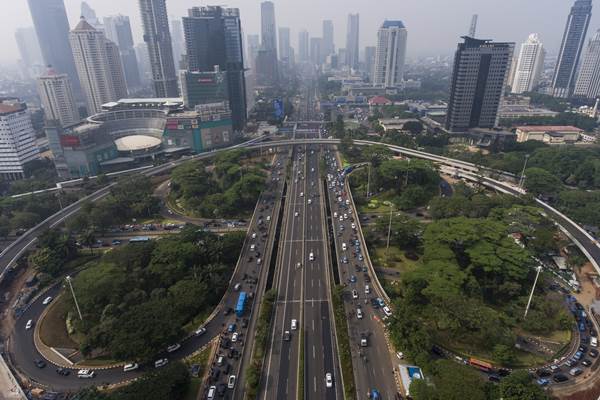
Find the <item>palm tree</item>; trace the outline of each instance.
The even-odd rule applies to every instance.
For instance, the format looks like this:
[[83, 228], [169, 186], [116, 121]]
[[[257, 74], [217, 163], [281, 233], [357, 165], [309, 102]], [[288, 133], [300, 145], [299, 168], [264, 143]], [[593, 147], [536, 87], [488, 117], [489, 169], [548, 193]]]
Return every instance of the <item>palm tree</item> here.
[[96, 242], [96, 239], [94, 230], [90, 229], [89, 229], [84, 232], [84, 233], [81, 238], [81, 241], [83, 245], [87, 246], [90, 250], [91, 254], [93, 254], [93, 246]]

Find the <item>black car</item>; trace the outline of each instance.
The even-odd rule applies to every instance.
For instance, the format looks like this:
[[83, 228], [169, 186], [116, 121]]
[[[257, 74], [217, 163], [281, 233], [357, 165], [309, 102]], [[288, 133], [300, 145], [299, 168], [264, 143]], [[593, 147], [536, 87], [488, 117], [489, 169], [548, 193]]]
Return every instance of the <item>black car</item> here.
[[244, 328], [246, 328], [248, 324], [248, 320], [244, 318], [245, 319], [242, 319], [241, 323], [241, 327]]
[[371, 302], [371, 306], [372, 304], [373, 308], [379, 308], [379, 305], [376, 299], [375, 298], [371, 298], [370, 300]]
[[597, 357], [599, 353], [598, 350], [594, 349], [592, 349], [590, 350], [588, 355], [591, 357], [595, 358]]
[[587, 367], [591, 366], [592, 362], [589, 360], [587, 359], [585, 359], [581, 361], [581, 364]]
[[227, 387], [224, 383], [222, 383], [217, 386], [217, 392], [219, 395], [219, 396], [223, 397], [225, 394]]
[[492, 382], [500, 382], [501, 378], [499, 375], [493, 374], [491, 375], [489, 375], [488, 380]]
[[546, 369], [538, 369], [536, 372], [536, 374], [540, 377], [548, 377], [552, 375], [551, 371], [550, 371]]
[[510, 375], [511, 371], [508, 369], [504, 368], [500, 368], [499, 370], [498, 368], [497, 374], [501, 377], [505, 377], [509, 375]]
[[581, 345], [578, 350], [583, 353], [587, 352], [588, 347], [584, 345]]
[[35, 366], [41, 369], [42, 368], [46, 367], [46, 362], [40, 359], [35, 359], [34, 362]]
[[554, 374], [553, 380], [557, 383], [565, 382], [565, 381], [569, 380], [568, 376], [567, 376], [563, 374], [556, 374], [555, 376]]
[[57, 368], [56, 370], [57, 374], [64, 376], [68, 376], [70, 374], [70, 370], [65, 368]]

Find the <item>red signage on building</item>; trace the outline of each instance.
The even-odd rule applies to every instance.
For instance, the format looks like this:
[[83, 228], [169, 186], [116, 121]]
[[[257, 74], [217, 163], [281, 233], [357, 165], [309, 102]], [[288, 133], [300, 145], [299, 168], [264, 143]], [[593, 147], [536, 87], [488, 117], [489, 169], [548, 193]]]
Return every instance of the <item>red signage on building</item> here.
[[64, 147], [76, 147], [80, 145], [80, 140], [78, 136], [68, 135], [62, 135], [60, 138], [61, 145]]

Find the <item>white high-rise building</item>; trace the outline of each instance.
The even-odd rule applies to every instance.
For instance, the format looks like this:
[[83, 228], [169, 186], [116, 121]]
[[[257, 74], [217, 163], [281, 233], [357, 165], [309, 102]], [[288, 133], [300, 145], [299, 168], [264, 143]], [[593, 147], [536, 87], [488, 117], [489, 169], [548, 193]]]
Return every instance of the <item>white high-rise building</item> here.
[[401, 85], [404, 77], [404, 73], [407, 42], [407, 31], [404, 25], [401, 21], [385, 21], [378, 32], [377, 48], [376, 52], [373, 82], [374, 86], [391, 87], [397, 87]]
[[590, 99], [596, 98], [600, 96], [600, 30], [598, 30], [588, 44], [587, 48], [575, 87], [574, 94], [575, 96], [584, 97]]
[[514, 73], [514, 77], [511, 86], [512, 93], [519, 94], [525, 92], [531, 92], [537, 86], [544, 65], [545, 51], [536, 33], [531, 33], [526, 42], [522, 43], [519, 54]]
[[73, 96], [71, 84], [67, 74], [59, 74], [53, 68], [49, 68], [48, 71], [37, 79], [38, 89], [45, 115], [46, 120], [58, 121], [62, 127], [76, 123], [81, 119]]
[[25, 104], [21, 103], [17, 100], [5, 100], [0, 103], [0, 178], [9, 181], [21, 179], [25, 178], [25, 172], [24, 168], [25, 164], [38, 158], [39, 152], [35, 138], [35, 132], [33, 128], [30, 115]]
[[92, 114], [100, 112], [102, 104], [118, 100], [118, 98], [111, 73], [114, 72], [109, 62], [107, 40], [102, 32], [92, 27], [83, 17], [77, 26], [69, 33], [69, 37], [77, 71], [81, 85], [87, 101], [88, 113]]

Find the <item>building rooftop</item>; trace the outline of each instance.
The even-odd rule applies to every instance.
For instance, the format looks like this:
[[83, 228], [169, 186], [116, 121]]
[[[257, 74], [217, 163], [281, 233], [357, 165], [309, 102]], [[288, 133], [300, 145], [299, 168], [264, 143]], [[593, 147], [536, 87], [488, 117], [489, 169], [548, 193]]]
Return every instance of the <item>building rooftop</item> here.
[[376, 96], [374, 97], [373, 97], [369, 100], [369, 104], [374, 105], [388, 105], [393, 103], [392, 101], [383, 96]]
[[129, 136], [125, 136], [115, 140], [115, 144], [119, 152], [127, 152], [134, 151], [147, 150], [155, 148], [161, 145], [161, 140], [155, 137], [144, 135], [133, 135]]
[[398, 20], [387, 20], [383, 22], [382, 28], [389, 28], [394, 27], [401, 28], [405, 28], [405, 27], [402, 21]]
[[16, 105], [6, 104], [0, 103], [0, 115], [6, 115], [21, 111], [24, 109], [20, 106]]
[[84, 17], [81, 17], [79, 22], [75, 28], [74, 27], [73, 31], [96, 31], [96, 30], [93, 26], [88, 23]]
[[584, 132], [584, 130], [573, 126], [553, 126], [534, 125], [530, 126], [519, 126], [515, 129], [525, 132], [571, 132], [579, 133]]

